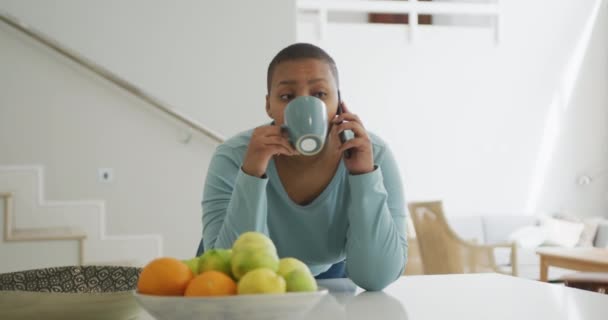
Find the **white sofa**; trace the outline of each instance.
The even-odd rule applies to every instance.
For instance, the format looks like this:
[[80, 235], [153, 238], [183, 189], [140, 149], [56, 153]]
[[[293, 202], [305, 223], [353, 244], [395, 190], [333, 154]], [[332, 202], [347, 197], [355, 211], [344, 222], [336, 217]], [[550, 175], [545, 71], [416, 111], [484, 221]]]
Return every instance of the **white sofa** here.
[[[509, 236], [515, 231], [523, 227], [539, 225], [541, 221], [539, 217], [520, 215], [489, 215], [487, 216], [464, 216], [446, 217], [450, 226], [461, 238], [487, 244], [505, 243], [509, 241]], [[517, 253], [518, 269], [518, 276], [533, 279], [539, 279], [540, 273], [540, 261], [539, 257], [535, 252], [536, 248], [526, 248], [518, 247]], [[608, 248], [608, 219], [603, 219], [598, 224], [593, 243], [594, 247]], [[508, 249], [502, 250], [499, 249], [495, 251], [496, 264], [506, 267], [510, 266], [510, 261]], [[551, 267], [549, 270], [549, 280], [557, 280], [565, 274], [571, 273], [575, 271]]]

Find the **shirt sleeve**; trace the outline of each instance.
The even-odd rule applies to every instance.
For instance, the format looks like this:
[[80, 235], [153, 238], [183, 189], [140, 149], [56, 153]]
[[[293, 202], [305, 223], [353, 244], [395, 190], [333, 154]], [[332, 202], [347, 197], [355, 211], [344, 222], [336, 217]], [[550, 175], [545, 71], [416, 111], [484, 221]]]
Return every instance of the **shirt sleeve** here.
[[224, 146], [219, 146], [212, 158], [208, 170], [204, 188], [202, 204], [203, 241], [206, 248], [230, 248], [240, 234], [249, 231], [257, 231], [268, 235], [266, 187], [268, 179], [251, 176], [242, 171], [240, 158], [234, 155], [234, 150]]
[[381, 290], [396, 279], [403, 273], [407, 259], [406, 215], [407, 209], [405, 203], [403, 189], [397, 165], [390, 150], [385, 146], [382, 155], [378, 157], [375, 171], [360, 175], [350, 175], [348, 179], [351, 196], [351, 201], [348, 206], [349, 227], [347, 232], [346, 255], [346, 268], [348, 276], [359, 286], [367, 290]]

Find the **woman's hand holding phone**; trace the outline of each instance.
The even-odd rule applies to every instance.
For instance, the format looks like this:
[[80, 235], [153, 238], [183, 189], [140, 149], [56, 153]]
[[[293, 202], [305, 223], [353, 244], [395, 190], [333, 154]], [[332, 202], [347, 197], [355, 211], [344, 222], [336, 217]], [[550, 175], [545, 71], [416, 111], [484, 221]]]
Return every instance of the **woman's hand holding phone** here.
[[[368, 173], [374, 170], [373, 151], [371, 140], [358, 116], [348, 111], [344, 102], [340, 102], [338, 109], [338, 113], [332, 121], [333, 122], [332, 131], [339, 136], [342, 143], [339, 150], [340, 152], [345, 153], [344, 161], [347, 168], [351, 174], [361, 174]], [[355, 138], [348, 139], [346, 130], [351, 130]]]

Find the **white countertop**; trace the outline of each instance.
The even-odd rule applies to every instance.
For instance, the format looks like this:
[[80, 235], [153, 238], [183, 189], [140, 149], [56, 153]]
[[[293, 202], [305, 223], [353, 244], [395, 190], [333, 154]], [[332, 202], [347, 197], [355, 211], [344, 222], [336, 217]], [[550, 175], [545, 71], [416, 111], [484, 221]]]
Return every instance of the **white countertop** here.
[[[329, 289], [329, 294], [325, 295], [311, 310], [301, 315], [299, 319], [329, 320], [356, 319], [407, 319], [411, 320], [430, 319], [498, 320], [502, 319], [531, 320], [581, 320], [608, 319], [608, 295], [585, 291], [566, 287], [560, 284], [553, 284], [496, 274], [462, 274], [458, 275], [404, 276], [380, 292], [367, 292], [355, 286], [349, 279], [320, 280], [319, 285]], [[152, 319], [147, 315], [142, 315], [141, 319]]]
[[[408, 319], [412, 320], [423, 319], [472, 319], [486, 320], [513, 319], [522, 320], [527, 319], [542, 320], [546, 319], [557, 320], [563, 319], [576, 320], [608, 319], [608, 295], [570, 288], [557, 284], [551, 284], [525, 279], [495, 274], [467, 274], [461, 275], [411, 276], [402, 277], [381, 292], [365, 292], [357, 287], [355, 292], [337, 292], [333, 289], [312, 311], [305, 315], [302, 319]], [[350, 280], [329, 280], [318, 284], [330, 287], [339, 286], [347, 287]]]

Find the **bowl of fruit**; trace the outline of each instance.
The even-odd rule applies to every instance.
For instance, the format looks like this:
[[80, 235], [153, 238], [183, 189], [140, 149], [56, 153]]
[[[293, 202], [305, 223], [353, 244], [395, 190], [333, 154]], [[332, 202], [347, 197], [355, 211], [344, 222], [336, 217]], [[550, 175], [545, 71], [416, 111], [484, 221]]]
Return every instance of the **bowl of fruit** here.
[[167, 257], [154, 259], [144, 267], [139, 277], [135, 297], [140, 306], [157, 319], [191, 319], [195, 318], [224, 319], [295, 319], [306, 314], [327, 294], [327, 289], [319, 288], [307, 265], [295, 258], [278, 258], [276, 248], [270, 239], [263, 234], [255, 232], [245, 232], [237, 239], [231, 249], [212, 249], [193, 259], [183, 260]]
[[131, 319], [138, 315], [141, 311], [132, 295], [136, 287], [140, 268], [121, 266], [90, 266], [68, 266], [45, 268], [13, 272], [0, 274], [0, 319], [67, 319]]

